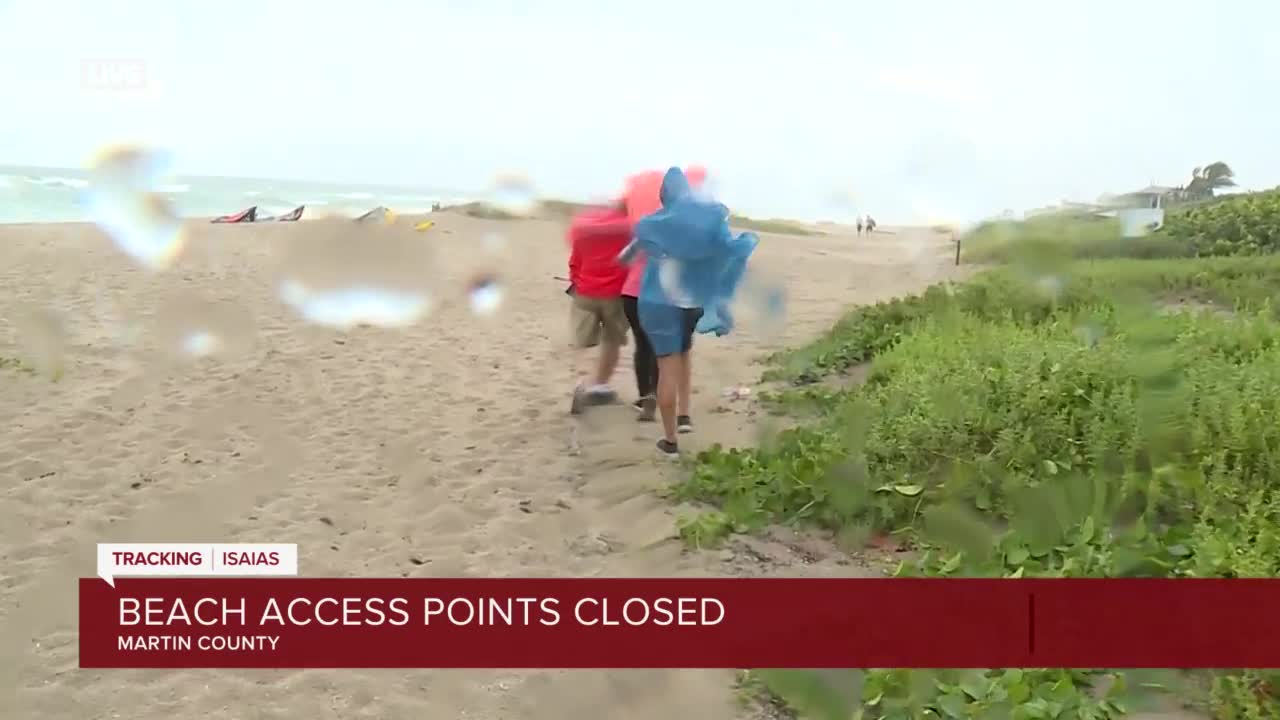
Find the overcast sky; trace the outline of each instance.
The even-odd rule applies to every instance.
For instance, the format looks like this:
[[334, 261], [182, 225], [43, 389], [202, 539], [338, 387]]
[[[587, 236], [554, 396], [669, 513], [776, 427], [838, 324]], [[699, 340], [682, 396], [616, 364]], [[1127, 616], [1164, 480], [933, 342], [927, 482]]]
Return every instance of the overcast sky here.
[[[1107, 0], [1046, 3], [1018, 0], [852, 2], [848, 1], [648, 0], [628, 6], [601, 0], [216, 0], [0, 0], [0, 81], [7, 94], [0, 115], [0, 163], [77, 166], [104, 142], [139, 140], [174, 151], [180, 172], [479, 189], [498, 171], [522, 170], [547, 194], [598, 195], [620, 186], [622, 175], [642, 168], [701, 161], [717, 176], [728, 204], [752, 214], [816, 217], [867, 211], [886, 221], [969, 218], [1159, 183], [1184, 183], [1193, 167], [1221, 159], [1231, 164], [1245, 187], [1280, 185], [1280, 106], [1275, 88], [1280, 62], [1280, 5], [1259, 1]], [[145, 88], [110, 91], [84, 87], [82, 64], [103, 59], [136, 61], [146, 67]], [[832, 206], [836, 194], [853, 195], [855, 207]]]

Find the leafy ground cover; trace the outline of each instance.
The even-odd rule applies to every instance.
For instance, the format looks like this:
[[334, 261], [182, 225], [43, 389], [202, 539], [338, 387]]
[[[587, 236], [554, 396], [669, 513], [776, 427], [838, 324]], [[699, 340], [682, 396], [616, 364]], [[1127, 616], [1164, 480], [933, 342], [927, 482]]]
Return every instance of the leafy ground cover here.
[[[1118, 220], [1083, 214], [1041, 216], [1023, 221], [993, 221], [980, 224], [961, 238], [963, 260], [985, 264], [1017, 261], [1029, 255], [1052, 256], [1067, 259], [1143, 258], [1150, 259], [1189, 257], [1196, 255], [1195, 245], [1187, 238], [1162, 232], [1136, 238], [1125, 238]], [[1166, 218], [1167, 224], [1175, 221], [1171, 216]]]
[[[702, 503], [709, 509], [681, 522], [683, 536], [692, 545], [708, 545], [779, 522], [829, 529], [845, 546], [858, 547], [874, 534], [890, 534], [914, 549], [895, 571], [901, 575], [1029, 577], [1259, 577], [1280, 575], [1280, 498], [1272, 481], [1280, 469], [1280, 320], [1270, 301], [1280, 289], [1280, 257], [1266, 257], [1023, 263], [991, 270], [962, 285], [933, 287], [920, 295], [854, 310], [812, 344], [775, 356], [768, 377], [784, 386], [767, 398], [776, 411], [804, 417], [798, 425], [754, 449], [712, 448], [700, 454], [691, 475], [674, 490], [678, 498]], [[1280, 718], [1276, 673], [1209, 671], [1188, 676], [1108, 670], [1003, 670], [936, 672], [873, 670], [834, 678], [829, 673], [756, 671], [744, 675], [745, 690], [765, 690], [791, 711], [817, 718], [1115, 718], [1132, 708], [1144, 690], [1204, 688], [1194, 699], [1219, 718]], [[849, 388], [826, 381], [857, 368], [866, 381]]]
[[1021, 221], [993, 221], [980, 224], [962, 238], [963, 257], [970, 262], [989, 263], [1016, 262], [1030, 255], [1077, 259], [1133, 258], [1150, 259], [1196, 257], [1254, 256], [1280, 252], [1280, 190], [1222, 196], [1207, 202], [1172, 208], [1166, 214], [1164, 227], [1144, 237], [1124, 238], [1119, 221], [1083, 213], [1043, 216]]
[[1178, 245], [1189, 245], [1197, 256], [1256, 255], [1280, 251], [1280, 189], [1266, 192], [1251, 193], [1228, 196], [1214, 202], [1196, 206], [1170, 216], [1161, 234]]

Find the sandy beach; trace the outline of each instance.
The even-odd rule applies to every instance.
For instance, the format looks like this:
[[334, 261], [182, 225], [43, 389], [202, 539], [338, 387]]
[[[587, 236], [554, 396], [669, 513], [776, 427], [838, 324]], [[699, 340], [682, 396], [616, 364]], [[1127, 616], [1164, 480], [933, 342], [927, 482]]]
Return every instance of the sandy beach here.
[[[196, 718], [559, 719], [605, 712], [612, 718], [740, 718], [728, 672], [226, 671], [83, 671], [77, 670], [75, 578], [93, 575], [93, 543], [141, 541], [297, 542], [301, 574], [315, 576], [617, 576], [858, 574], [869, 571], [809, 540], [778, 533], [713, 552], [685, 552], [675, 537], [675, 508], [654, 493], [676, 469], [655, 460], [656, 425], [635, 423], [629, 355], [615, 380], [625, 402], [572, 420], [567, 414], [572, 374], [568, 344], [563, 220], [488, 221], [442, 211], [416, 241], [431, 245], [434, 310], [409, 329], [329, 330], [303, 322], [275, 293], [280, 246], [315, 232], [316, 223], [222, 226], [192, 222], [186, 249], [170, 269], [156, 274], [136, 267], [98, 229], [80, 225], [0, 226], [0, 357], [21, 360], [37, 372], [0, 363], [0, 416], [6, 419], [0, 449], [0, 705], [14, 718]], [[752, 401], [722, 399], [722, 388], [758, 381], [762, 354], [819, 334], [848, 307], [911, 292], [958, 273], [947, 238], [925, 229], [890, 229], [861, 239], [830, 226], [811, 236], [764, 235], [752, 265], [767, 286], [787, 289], [786, 318], [751, 311], [751, 290], [744, 291], [741, 331], [723, 339], [699, 337], [695, 351], [694, 433], [681, 446], [690, 453], [713, 442], [752, 444], [764, 421]], [[467, 302], [467, 283], [479, 275], [496, 275], [505, 294], [497, 312], [478, 316]], [[180, 342], [195, 327], [217, 328], [226, 352], [199, 359], [183, 356]], [[352, 223], [351, 242], [369, 239]]]

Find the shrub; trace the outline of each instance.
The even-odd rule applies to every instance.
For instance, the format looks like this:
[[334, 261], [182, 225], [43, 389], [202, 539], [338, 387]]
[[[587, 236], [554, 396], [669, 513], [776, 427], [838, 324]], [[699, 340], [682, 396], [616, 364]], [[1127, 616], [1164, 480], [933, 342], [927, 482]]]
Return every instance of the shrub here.
[[1199, 256], [1255, 255], [1280, 252], [1280, 189], [1266, 192], [1227, 196], [1219, 201], [1194, 207], [1170, 215], [1160, 235], [1176, 241], [1188, 243]]
[[[803, 392], [819, 412], [756, 449], [712, 448], [700, 454], [692, 475], [675, 490], [679, 497], [715, 504], [716, 510], [681, 524], [686, 540], [700, 545], [777, 522], [818, 525], [853, 543], [875, 531], [896, 533], [917, 550], [897, 571], [901, 575], [1266, 577], [1280, 575], [1280, 495], [1271, 482], [1280, 472], [1280, 361], [1280, 326], [1270, 302], [1280, 284], [1280, 257], [1087, 262], [999, 268], [960, 286], [937, 286], [917, 296], [854, 310], [812, 345], [776, 356], [773, 376], [803, 387], [782, 392], [781, 400]], [[1127, 707], [1126, 672], [1044, 670], [925, 673], [877, 669], [863, 674], [853, 702], [885, 718], [970, 716], [1004, 708], [1014, 717], [1116, 717]], [[1275, 672], [1223, 673], [1209, 674], [1210, 700], [1218, 717], [1280, 718]], [[803, 674], [764, 672], [753, 677], [799, 709], [830, 707], [834, 700]], [[854, 388], [806, 392], [822, 377], [870, 362], [865, 383]], [[1163, 313], [1169, 299], [1192, 297], [1235, 312]], [[1112, 695], [1094, 692], [1102, 674], [1115, 691]]]
[[1022, 222], [996, 221], [981, 224], [961, 238], [962, 256], [969, 261], [1002, 263], [1019, 261], [1038, 255], [1063, 259], [1100, 259], [1125, 257], [1151, 259], [1189, 257], [1195, 255], [1193, 246], [1185, 240], [1160, 233], [1134, 238], [1124, 237], [1120, 223], [1115, 219], [1082, 214], [1032, 218]]

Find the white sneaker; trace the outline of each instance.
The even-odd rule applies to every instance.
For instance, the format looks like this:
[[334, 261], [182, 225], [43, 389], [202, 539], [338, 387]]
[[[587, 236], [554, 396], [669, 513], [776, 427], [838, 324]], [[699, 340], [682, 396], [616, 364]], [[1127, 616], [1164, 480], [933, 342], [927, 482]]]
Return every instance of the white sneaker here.
[[607, 404], [613, 402], [617, 397], [617, 393], [608, 385], [597, 385], [586, 388], [585, 393], [593, 404]]

